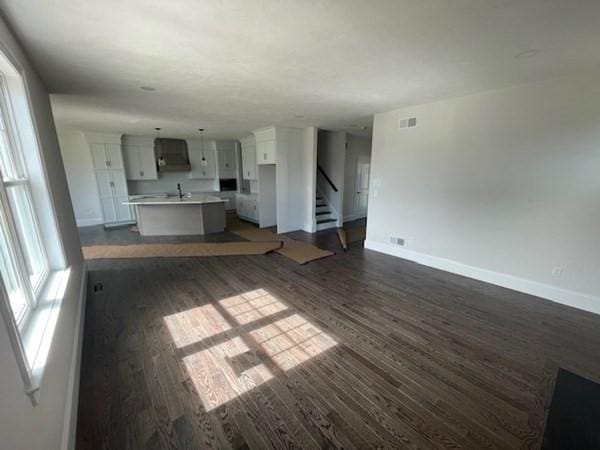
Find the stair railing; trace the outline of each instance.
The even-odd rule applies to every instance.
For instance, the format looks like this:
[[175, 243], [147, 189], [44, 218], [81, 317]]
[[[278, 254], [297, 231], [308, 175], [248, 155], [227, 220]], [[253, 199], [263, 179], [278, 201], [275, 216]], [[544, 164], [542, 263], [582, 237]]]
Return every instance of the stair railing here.
[[317, 169], [323, 176], [328, 183], [334, 191], [334, 192], [338, 192], [338, 189], [326, 173], [320, 165], [317, 165]]

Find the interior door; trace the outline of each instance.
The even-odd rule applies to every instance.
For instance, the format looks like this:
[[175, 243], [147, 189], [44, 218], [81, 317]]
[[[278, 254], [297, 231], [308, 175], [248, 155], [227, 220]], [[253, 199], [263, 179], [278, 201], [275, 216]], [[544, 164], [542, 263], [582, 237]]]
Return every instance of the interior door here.
[[354, 201], [354, 214], [366, 214], [368, 205], [369, 184], [370, 170], [370, 158], [366, 157], [360, 157], [357, 159], [355, 187], [356, 186]]

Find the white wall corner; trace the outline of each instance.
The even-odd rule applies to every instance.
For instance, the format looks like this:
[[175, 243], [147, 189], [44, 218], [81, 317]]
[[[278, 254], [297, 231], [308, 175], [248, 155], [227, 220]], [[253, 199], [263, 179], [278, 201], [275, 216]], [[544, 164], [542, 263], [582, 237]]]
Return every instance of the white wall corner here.
[[600, 297], [593, 296], [588, 294], [564, 289], [531, 280], [525, 279], [502, 273], [467, 265], [459, 262], [401, 248], [388, 244], [366, 239], [364, 248], [411, 261], [430, 267], [510, 289], [593, 313], [600, 314]]
[[71, 450], [75, 448], [75, 444], [77, 420], [79, 394], [80, 376], [82, 350], [87, 291], [88, 272], [86, 263], [84, 262], [82, 270], [82, 276], [78, 298], [77, 321], [75, 326], [71, 360], [69, 370], [67, 390], [61, 447], [61, 450]]

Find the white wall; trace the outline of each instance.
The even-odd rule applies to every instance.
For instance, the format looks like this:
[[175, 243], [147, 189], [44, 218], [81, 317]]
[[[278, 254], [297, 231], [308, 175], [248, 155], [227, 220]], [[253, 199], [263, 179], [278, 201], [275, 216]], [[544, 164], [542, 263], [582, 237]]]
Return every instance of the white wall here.
[[[367, 238], [367, 246], [469, 276], [486, 280], [584, 308], [600, 311], [600, 73], [591, 73], [569, 78], [523, 85], [375, 115]], [[415, 116], [419, 122], [416, 128], [399, 130], [398, 120]], [[405, 248], [389, 245], [391, 234], [408, 240]], [[562, 276], [552, 276], [553, 267], [563, 267]]]
[[346, 149], [346, 132], [341, 132], [318, 130], [318, 144], [317, 157], [318, 165], [322, 168], [338, 190], [336, 193], [333, 189], [321, 174], [317, 172], [317, 186], [321, 193], [328, 201], [330, 206], [338, 216], [338, 226], [342, 226], [343, 220], [344, 184]]
[[35, 408], [23, 391], [23, 384], [7, 334], [4, 322], [0, 321], [0, 447], [8, 449], [61, 449], [65, 415], [71, 405], [66, 402], [73, 381], [69, 377], [73, 353], [76, 326], [79, 320], [78, 309], [80, 298], [79, 293], [84, 269], [78, 235], [61, 155], [54, 124], [47, 90], [39, 78], [4, 22], [0, 18], [0, 48], [18, 66], [22, 67], [33, 113], [33, 118], [42, 152], [42, 162], [45, 167], [52, 201], [55, 211], [67, 262], [71, 267], [71, 275], [56, 328], [39, 394], [39, 405]]
[[358, 218], [354, 213], [354, 198], [356, 190], [356, 168], [357, 160], [359, 156], [371, 157], [371, 137], [360, 136], [347, 134], [347, 146], [345, 164], [344, 185], [343, 210], [344, 220], [354, 220]]
[[[284, 128], [276, 127], [277, 151], [276, 179], [277, 191], [277, 228], [279, 233], [283, 233], [298, 230], [313, 231], [314, 203], [316, 193], [314, 179], [316, 168], [316, 128], [310, 127], [303, 129]], [[262, 195], [262, 185], [259, 189]]]
[[103, 223], [102, 213], [89, 146], [83, 133], [78, 130], [61, 128], [57, 129], [61, 152], [63, 159], [76, 220], [78, 226], [84, 226], [95, 225]]

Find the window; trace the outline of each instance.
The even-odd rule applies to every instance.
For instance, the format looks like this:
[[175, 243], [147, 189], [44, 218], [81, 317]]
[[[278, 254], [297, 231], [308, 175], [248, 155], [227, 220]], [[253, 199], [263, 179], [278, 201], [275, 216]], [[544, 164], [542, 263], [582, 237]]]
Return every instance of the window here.
[[23, 329], [31, 313], [37, 307], [39, 297], [49, 272], [49, 264], [38, 220], [34, 206], [30, 183], [12, 111], [10, 99], [5, 78], [1, 76], [0, 81], [0, 249], [0, 270], [11, 308], [19, 329]]
[[21, 66], [4, 52], [0, 42], [0, 318], [4, 320], [7, 332], [24, 385], [24, 391], [35, 405], [52, 344], [70, 275], [70, 269], [67, 265], [53, 202], [48, 185], [48, 178], [32, 114], [27, 87]]

